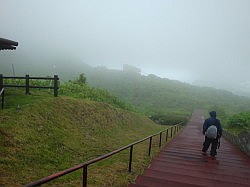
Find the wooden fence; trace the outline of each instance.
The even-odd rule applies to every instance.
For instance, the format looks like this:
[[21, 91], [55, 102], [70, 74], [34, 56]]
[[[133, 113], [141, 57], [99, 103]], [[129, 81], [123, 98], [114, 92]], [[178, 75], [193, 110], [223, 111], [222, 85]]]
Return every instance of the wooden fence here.
[[[2, 99], [2, 109], [4, 105], [4, 89], [2, 88], [12, 87], [21, 88], [25, 88], [25, 92], [27, 95], [31, 92], [29, 92], [30, 88], [36, 88], [49, 89], [53, 89], [54, 91], [54, 96], [57, 97], [58, 95], [58, 91], [59, 87], [58, 86], [58, 82], [59, 80], [58, 75], [54, 75], [54, 77], [31, 77], [28, 75], [27, 75], [24, 77], [19, 77], [3, 76], [3, 74], [0, 74], [0, 88]], [[30, 85], [30, 80], [52, 80], [53, 82], [53, 86], [38, 86]], [[25, 85], [20, 85], [8, 84], [4, 84], [4, 79], [21, 80], [25, 80]], [[3, 94], [2, 92], [3, 89]]]

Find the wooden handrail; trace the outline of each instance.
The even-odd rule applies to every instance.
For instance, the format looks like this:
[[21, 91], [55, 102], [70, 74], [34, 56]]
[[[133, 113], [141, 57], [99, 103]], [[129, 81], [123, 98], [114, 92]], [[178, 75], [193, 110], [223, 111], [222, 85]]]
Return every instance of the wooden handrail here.
[[[50, 80], [54, 80], [54, 77], [29, 77], [29, 79], [35, 79]], [[26, 77], [12, 76], [3, 76], [4, 79], [26, 79]]]
[[[167, 131], [166, 136], [166, 142], [167, 140], [168, 134], [168, 130], [169, 128], [166, 129], [161, 131], [157, 133], [146, 137], [142, 139], [125, 146], [106, 154], [93, 159], [83, 163], [67, 169], [63, 170], [41, 179], [25, 185], [25, 187], [30, 187], [39, 186], [50, 181], [77, 170], [83, 168], [83, 185], [81, 186], [86, 187], [87, 185], [87, 166], [107, 158], [120, 152], [128, 148], [130, 148], [130, 153], [129, 168], [129, 172], [131, 172], [132, 156], [133, 146], [142, 142], [148, 139], [150, 139], [149, 148], [149, 156], [150, 154], [152, 139], [155, 136], [160, 135], [160, 137], [159, 142], [161, 142], [162, 133], [166, 131]], [[183, 122], [181, 122], [177, 124], [170, 127], [171, 131], [171, 138], [173, 134], [173, 128], [175, 133], [181, 128], [179, 128], [182, 123], [183, 125]], [[161, 143], [159, 143], [159, 147], [161, 146]]]

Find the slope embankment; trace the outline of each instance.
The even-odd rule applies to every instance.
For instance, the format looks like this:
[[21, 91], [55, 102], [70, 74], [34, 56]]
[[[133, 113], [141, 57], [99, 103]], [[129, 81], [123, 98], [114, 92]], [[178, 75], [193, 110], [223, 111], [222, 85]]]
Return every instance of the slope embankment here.
[[[157, 125], [144, 116], [125, 110], [120, 109], [104, 103], [66, 97], [60, 97], [56, 98], [50, 98], [25, 106], [19, 110], [13, 109], [7, 109], [0, 112], [0, 133], [1, 137], [0, 142], [0, 186], [21, 186], [30, 182], [46, 176], [58, 171], [68, 168], [114, 150], [151, 134], [158, 132], [165, 127]], [[124, 185], [133, 179], [133, 175], [129, 176], [126, 171], [127, 167], [128, 154], [126, 151], [117, 156], [99, 163], [90, 168], [88, 183], [94, 186], [108, 186], [119, 183]], [[134, 175], [141, 172], [143, 168], [148, 164], [149, 158], [147, 158], [146, 144], [142, 145], [135, 149], [135, 163], [136, 168]], [[58, 183], [61, 186], [78, 186], [81, 182], [81, 172], [77, 172], [71, 175], [66, 176], [51, 184], [52, 186]]]

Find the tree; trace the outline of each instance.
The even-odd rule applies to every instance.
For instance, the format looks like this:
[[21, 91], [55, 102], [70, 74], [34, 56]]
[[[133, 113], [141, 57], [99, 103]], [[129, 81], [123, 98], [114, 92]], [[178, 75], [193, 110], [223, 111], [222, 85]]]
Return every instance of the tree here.
[[75, 82], [79, 84], [86, 84], [86, 82], [87, 78], [85, 77], [84, 73], [81, 73], [79, 76], [79, 77]]

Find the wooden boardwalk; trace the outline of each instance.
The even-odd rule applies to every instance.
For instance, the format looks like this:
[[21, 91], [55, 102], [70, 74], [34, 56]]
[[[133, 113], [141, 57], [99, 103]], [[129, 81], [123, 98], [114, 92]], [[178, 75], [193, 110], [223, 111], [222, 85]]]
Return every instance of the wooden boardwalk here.
[[236, 147], [222, 137], [221, 140], [221, 145], [215, 160], [209, 156], [210, 147], [207, 156], [201, 155], [202, 144], [204, 140], [204, 136], [202, 134], [202, 128], [203, 120], [202, 115], [199, 111], [195, 111], [190, 121], [184, 129], [158, 154], [152, 161], [151, 165], [144, 171], [143, 175], [137, 177], [135, 184], [130, 184], [129, 187], [144, 187], [148, 186], [155, 187], [187, 187], [191, 186], [194, 187], [198, 186], [217, 187], [250, 187], [250, 158], [244, 154]]

